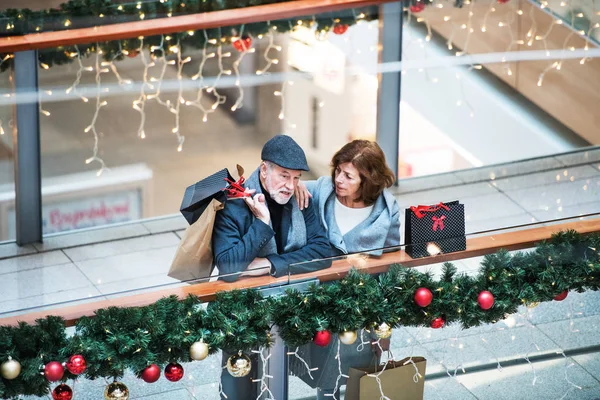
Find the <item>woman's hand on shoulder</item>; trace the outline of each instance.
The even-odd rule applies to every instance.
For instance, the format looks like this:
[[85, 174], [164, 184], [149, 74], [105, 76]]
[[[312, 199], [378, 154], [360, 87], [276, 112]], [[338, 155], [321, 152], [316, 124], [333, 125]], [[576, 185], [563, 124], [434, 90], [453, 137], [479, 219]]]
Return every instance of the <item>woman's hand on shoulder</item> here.
[[302, 210], [308, 207], [309, 203], [309, 199], [313, 197], [311, 194], [308, 190], [305, 184], [301, 181], [299, 181], [296, 187], [294, 194], [295, 194], [296, 200], [301, 211]]

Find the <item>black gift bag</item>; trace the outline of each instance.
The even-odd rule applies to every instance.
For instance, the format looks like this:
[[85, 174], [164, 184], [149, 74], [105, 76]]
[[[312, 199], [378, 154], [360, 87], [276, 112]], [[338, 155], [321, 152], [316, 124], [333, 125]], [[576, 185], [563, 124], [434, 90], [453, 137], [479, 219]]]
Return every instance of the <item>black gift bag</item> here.
[[226, 179], [233, 180], [227, 168], [225, 168], [206, 178], [188, 187], [185, 192], [180, 209], [181, 212], [191, 226], [201, 215], [214, 198], [223, 204], [227, 199], [226, 187], [229, 185]]
[[413, 258], [417, 258], [444, 253], [466, 250], [464, 205], [456, 201], [429, 206], [413, 206], [405, 210], [405, 235], [406, 253]]

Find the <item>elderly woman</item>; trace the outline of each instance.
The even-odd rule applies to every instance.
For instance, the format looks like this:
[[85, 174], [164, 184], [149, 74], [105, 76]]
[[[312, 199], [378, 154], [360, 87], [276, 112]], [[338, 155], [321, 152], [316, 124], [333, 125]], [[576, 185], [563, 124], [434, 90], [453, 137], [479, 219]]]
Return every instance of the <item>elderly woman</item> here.
[[[384, 248], [400, 245], [400, 211], [396, 199], [387, 189], [395, 183], [395, 176], [386, 164], [385, 155], [377, 143], [365, 140], [354, 140], [341, 148], [333, 157], [331, 163], [332, 175], [298, 185], [296, 195], [301, 208], [308, 206], [309, 197], [312, 197], [321, 222], [326, 229], [330, 244], [341, 254], [367, 252], [372, 255], [381, 255]], [[312, 344], [303, 346], [301, 354], [310, 359], [311, 366], [319, 368], [313, 380], [299, 368], [291, 368], [309, 385], [318, 388], [317, 399], [331, 399], [339, 373], [336, 359], [337, 343], [333, 339], [329, 346], [322, 348]], [[341, 346], [342, 373], [347, 374], [350, 367], [370, 367], [377, 361], [369, 346], [364, 346], [364, 351], [357, 351], [357, 344]], [[340, 385], [345, 384], [345, 379], [340, 379]]]

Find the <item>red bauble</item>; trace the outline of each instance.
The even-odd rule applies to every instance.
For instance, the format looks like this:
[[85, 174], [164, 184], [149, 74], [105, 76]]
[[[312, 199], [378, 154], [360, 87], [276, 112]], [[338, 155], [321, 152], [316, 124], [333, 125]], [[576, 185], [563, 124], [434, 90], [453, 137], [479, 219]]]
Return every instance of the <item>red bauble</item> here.
[[170, 363], [165, 367], [164, 374], [167, 380], [174, 382], [178, 381], [182, 378], [184, 374], [184, 370], [182, 366], [180, 364], [176, 363]]
[[333, 28], [334, 35], [335, 34], [340, 35], [344, 34], [348, 29], [350, 27], [346, 24], [335, 24]]
[[444, 319], [440, 317], [436, 318], [431, 322], [431, 327], [434, 329], [438, 329], [443, 327], [445, 323]]
[[331, 333], [327, 330], [321, 330], [316, 333], [313, 340], [316, 345], [323, 347], [325, 347], [330, 343], [331, 339]]
[[232, 44], [235, 49], [240, 52], [246, 51], [250, 49], [252, 45], [252, 38], [248, 36], [247, 36], [240, 38], [236, 38], [236, 39], [232, 41]]
[[86, 362], [83, 356], [81, 355], [74, 355], [69, 358], [69, 359], [66, 364], [66, 367], [69, 372], [75, 375], [78, 375], [84, 372], [86, 368]]
[[504, 4], [509, 2], [511, 0], [498, 0], [496, 1], [500, 4]]
[[413, 13], [417, 13], [421, 12], [425, 9], [425, 5], [424, 1], [420, 1], [420, 0], [410, 6], [410, 11]]
[[52, 382], [60, 380], [63, 377], [64, 373], [64, 369], [62, 365], [58, 362], [56, 361], [52, 361], [45, 365], [44, 370], [44, 374], [47, 379]]
[[[153, 383], [157, 381], [160, 377], [160, 372], [161, 374], [160, 368], [155, 364], [151, 364], [150, 366], [146, 367], [143, 371], [141, 376], [144, 381], [148, 383]], [[177, 379], [178, 380], [181, 378]]]
[[52, 392], [52, 398], [55, 400], [71, 400], [73, 396], [73, 394], [72, 390], [68, 385], [64, 384], [59, 384]]
[[561, 301], [565, 299], [566, 298], [568, 294], [568, 290], [566, 290], [554, 297], [554, 300], [559, 301]]
[[425, 288], [419, 288], [415, 293], [414, 299], [417, 305], [421, 307], [425, 307], [429, 305], [432, 301], [433, 296], [431, 291], [429, 289]]
[[480, 306], [483, 310], [487, 310], [491, 308], [494, 304], [494, 297], [492, 293], [488, 291], [482, 291], [478, 296], [478, 302]]

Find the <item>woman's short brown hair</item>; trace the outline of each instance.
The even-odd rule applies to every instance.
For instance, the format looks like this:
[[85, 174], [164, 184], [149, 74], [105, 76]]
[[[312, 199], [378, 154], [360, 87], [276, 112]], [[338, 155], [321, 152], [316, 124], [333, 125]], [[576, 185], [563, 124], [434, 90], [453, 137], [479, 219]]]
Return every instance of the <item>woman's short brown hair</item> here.
[[395, 183], [395, 176], [391, 169], [387, 166], [384, 153], [380, 147], [376, 142], [365, 140], [355, 140], [346, 144], [337, 152], [334, 155], [331, 162], [332, 172], [332, 179], [335, 185], [335, 180], [336, 170], [341, 164], [350, 163], [359, 171], [361, 182], [359, 189], [359, 194], [355, 201], [362, 201], [368, 206], [373, 205], [385, 188], [390, 187]]

